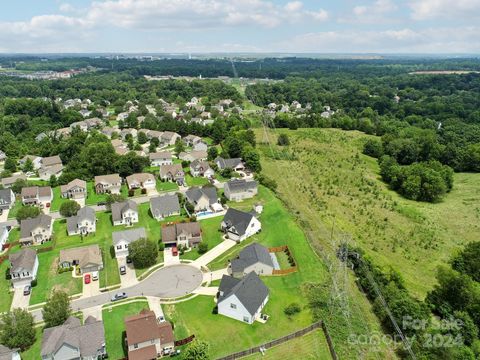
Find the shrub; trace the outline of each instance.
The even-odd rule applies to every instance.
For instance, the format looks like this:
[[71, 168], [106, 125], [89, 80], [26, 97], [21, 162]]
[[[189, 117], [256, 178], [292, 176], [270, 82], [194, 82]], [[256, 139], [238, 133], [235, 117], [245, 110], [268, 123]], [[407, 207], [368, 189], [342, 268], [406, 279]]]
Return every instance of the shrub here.
[[32, 206], [27, 206], [20, 208], [17, 213], [16, 218], [20, 223], [22, 219], [23, 220], [29, 218], [34, 218], [40, 215], [41, 211], [38, 207]]
[[277, 145], [282, 146], [286, 146], [290, 145], [290, 143], [289, 138], [287, 134], [280, 134], [278, 137], [277, 141]]
[[301, 306], [297, 303], [292, 303], [285, 307], [284, 312], [289, 317], [294, 315], [300, 312], [301, 310]]
[[199, 254], [203, 254], [207, 252], [208, 250], [208, 244], [204, 242], [201, 242], [198, 246], [198, 252]]
[[147, 194], [147, 189], [146, 188], [142, 188], [141, 190], [141, 194]]
[[66, 200], [65, 202], [61, 204], [59, 211], [62, 216], [65, 217], [69, 217], [76, 216], [81, 207], [76, 201], [72, 200]]
[[153, 242], [146, 239], [140, 239], [131, 243], [129, 247], [129, 257], [131, 258], [135, 268], [145, 268], [154, 265], [156, 261], [158, 251], [157, 250], [157, 244]]
[[165, 247], [165, 245], [160, 239], [159, 241], [158, 250], [160, 251], [164, 251]]
[[128, 192], [128, 196], [131, 197], [133, 197], [135, 193], [135, 190], [134, 189], [130, 189]]

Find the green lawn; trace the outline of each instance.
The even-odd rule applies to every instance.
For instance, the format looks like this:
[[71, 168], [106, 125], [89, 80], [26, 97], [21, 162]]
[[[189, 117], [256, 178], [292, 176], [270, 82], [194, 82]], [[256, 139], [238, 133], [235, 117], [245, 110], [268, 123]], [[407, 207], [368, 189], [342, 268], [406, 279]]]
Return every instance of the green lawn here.
[[[175, 321], [175, 331], [178, 336], [194, 334], [200, 339], [208, 341], [212, 347], [212, 358], [218, 357], [235, 351], [239, 351], [279, 337], [309, 325], [314, 321], [302, 291], [302, 285], [306, 282], [317, 282], [326, 279], [326, 269], [313, 253], [306, 240], [305, 236], [292, 217], [277, 198], [266, 188], [260, 186], [258, 196], [239, 204], [233, 204], [236, 208], [250, 210], [255, 202], [262, 201], [264, 205], [264, 212], [260, 218], [262, 225], [262, 232], [240, 245], [236, 246], [218, 259], [208, 265], [210, 269], [220, 269], [228, 265], [228, 259], [233, 259], [244, 246], [254, 241], [260, 242], [266, 246], [276, 246], [288, 244], [300, 266], [300, 272], [280, 277], [264, 277], [263, 279], [270, 291], [270, 299], [263, 311], [272, 317], [266, 324], [255, 323], [251, 326], [220, 315], [213, 315], [212, 310], [214, 306], [213, 297], [199, 296], [189, 301], [164, 307], [169, 317]], [[209, 226], [202, 227], [204, 234], [222, 236], [218, 230], [222, 217], [205, 220]], [[301, 313], [290, 319], [283, 314], [283, 309], [292, 302], [297, 302], [304, 308]], [[237, 339], [233, 343], [232, 338]]]
[[161, 180], [157, 179], [156, 184], [156, 188], [158, 192], [173, 191], [175, 191], [179, 189], [178, 185], [176, 183], [172, 182], [162, 182]]
[[17, 200], [14, 205], [12, 209], [11, 208], [8, 215], [8, 219], [12, 219], [15, 218], [18, 212], [23, 206], [22, 202], [19, 200]]
[[53, 200], [51, 204], [51, 210], [52, 212], [59, 211], [60, 207], [64, 202], [68, 201], [68, 199], [64, 198], [62, 198], [60, 188], [60, 186], [56, 186], [58, 187], [53, 188]]
[[[88, 181], [87, 184], [87, 192], [86, 205], [95, 205], [99, 203], [100, 202], [105, 202], [108, 194], [96, 194], [93, 181]], [[128, 196], [128, 190], [126, 185], [125, 184], [121, 186], [121, 193], [126, 199]]]
[[43, 334], [43, 327], [40, 327], [36, 328], [36, 338], [34, 344], [29, 348], [25, 351], [21, 352], [21, 356], [22, 360], [37, 360], [41, 358], [41, 346]]
[[0, 266], [0, 294], [2, 294], [0, 297], [0, 313], [7, 311], [10, 309], [11, 304], [13, 296], [13, 293], [10, 292], [10, 284], [9, 280], [6, 280], [5, 275], [9, 268], [9, 261], [5, 260]]
[[123, 333], [125, 330], [124, 318], [131, 315], [136, 315], [143, 309], [148, 309], [148, 302], [143, 301], [117, 306], [110, 309], [105, 309], [102, 313], [104, 324], [106, 343], [106, 349], [110, 359], [121, 359], [126, 357], [126, 353], [123, 346]]
[[279, 252], [276, 252], [275, 255], [277, 259], [281, 269], [289, 269], [291, 266], [288, 260], [288, 258], [287, 254], [283, 251]]
[[188, 186], [201, 186], [209, 184], [209, 180], [204, 177], [194, 177], [188, 172], [187, 174], [186, 172], [185, 180]]
[[[208, 245], [208, 250], [210, 250], [221, 242], [223, 233], [220, 230], [220, 225], [224, 217], [220, 216], [212, 218], [199, 221], [202, 232], [202, 242], [207, 243]], [[185, 259], [194, 260], [201, 256], [201, 254], [199, 254], [197, 249], [193, 249], [190, 251], [185, 253], [180, 258]]]

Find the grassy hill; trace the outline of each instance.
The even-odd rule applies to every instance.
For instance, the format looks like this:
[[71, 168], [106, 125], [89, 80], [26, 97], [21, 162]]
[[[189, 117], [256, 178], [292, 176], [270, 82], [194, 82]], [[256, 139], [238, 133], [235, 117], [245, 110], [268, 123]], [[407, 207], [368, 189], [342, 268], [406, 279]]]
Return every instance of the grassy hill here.
[[[350, 243], [361, 246], [379, 265], [392, 267], [401, 273], [409, 290], [422, 299], [435, 283], [435, 270], [438, 265], [447, 261], [454, 252], [470, 241], [478, 240], [480, 233], [480, 174], [455, 174], [454, 190], [440, 203], [435, 204], [414, 202], [403, 198], [388, 189], [387, 185], [380, 180], [377, 160], [361, 154], [362, 146], [368, 136], [359, 132], [349, 132], [333, 129], [301, 129], [296, 131], [282, 130], [271, 131], [269, 136], [272, 147], [268, 146], [263, 130], [257, 128], [257, 140], [260, 144], [264, 173], [278, 182], [278, 195], [297, 216], [309, 231], [312, 245], [328, 253], [343, 239], [349, 239]], [[282, 132], [288, 133], [292, 145], [283, 149], [276, 145], [276, 135]]]

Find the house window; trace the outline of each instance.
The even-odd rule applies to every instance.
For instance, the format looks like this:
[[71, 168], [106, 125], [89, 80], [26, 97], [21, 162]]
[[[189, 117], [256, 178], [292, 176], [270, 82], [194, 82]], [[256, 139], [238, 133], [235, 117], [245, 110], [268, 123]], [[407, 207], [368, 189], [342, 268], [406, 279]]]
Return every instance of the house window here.
[[125, 244], [125, 248], [128, 248], [128, 244]]
[[237, 307], [237, 305], [233, 303], [231, 303], [230, 306], [232, 309], [236, 309]]
[[137, 343], [133, 345], [135, 349], [138, 349], [138, 344]]
[[117, 251], [118, 250], [122, 249], [122, 246], [121, 245], [117, 245], [116, 249], [117, 247]]
[[243, 321], [249, 323], [249, 318], [245, 316], [243, 317]]

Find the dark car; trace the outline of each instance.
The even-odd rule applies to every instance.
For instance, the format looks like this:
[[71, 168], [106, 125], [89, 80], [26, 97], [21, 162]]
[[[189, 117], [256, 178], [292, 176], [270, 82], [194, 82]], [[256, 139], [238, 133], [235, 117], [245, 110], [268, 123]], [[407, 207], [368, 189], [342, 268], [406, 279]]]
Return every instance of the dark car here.
[[98, 201], [97, 206], [103, 206], [107, 205], [107, 202], [103, 201], [99, 202]]
[[130, 257], [128, 255], [126, 258], [126, 263], [128, 264], [132, 263], [132, 261]]
[[31, 285], [27, 285], [24, 287], [23, 294], [25, 296], [30, 295], [31, 291]]
[[120, 269], [120, 273], [121, 275], [125, 275], [126, 273], [126, 266], [120, 266], [119, 271]]
[[116, 293], [111, 299], [112, 302], [127, 298], [127, 294], [124, 292], [120, 292], [122, 293]]

